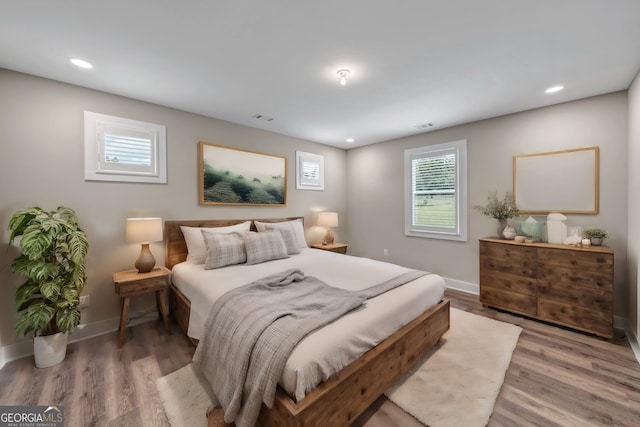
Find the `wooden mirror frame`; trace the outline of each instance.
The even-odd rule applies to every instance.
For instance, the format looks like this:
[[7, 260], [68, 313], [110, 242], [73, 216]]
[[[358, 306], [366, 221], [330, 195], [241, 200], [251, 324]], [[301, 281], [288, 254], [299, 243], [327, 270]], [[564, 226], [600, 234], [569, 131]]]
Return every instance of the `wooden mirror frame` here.
[[516, 203], [523, 214], [546, 214], [550, 212], [558, 212], [572, 214], [597, 214], [599, 210], [599, 147], [589, 147], [561, 151], [523, 155], [513, 157], [513, 192]]

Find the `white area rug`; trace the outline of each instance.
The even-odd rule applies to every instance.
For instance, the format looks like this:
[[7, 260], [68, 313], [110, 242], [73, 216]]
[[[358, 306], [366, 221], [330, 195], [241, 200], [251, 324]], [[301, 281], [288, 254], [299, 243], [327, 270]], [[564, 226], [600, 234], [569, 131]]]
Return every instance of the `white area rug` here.
[[172, 427], [207, 427], [206, 413], [208, 409], [219, 405], [214, 394], [203, 375], [197, 370], [193, 368], [193, 364], [190, 364], [172, 373], [157, 379], [157, 385], [160, 397], [163, 403], [166, 415]]
[[[438, 344], [422, 359], [395, 385], [385, 393], [392, 401], [426, 425], [431, 427], [462, 426], [469, 427], [486, 425], [492, 413], [494, 405], [521, 331], [520, 327], [451, 308], [451, 327]], [[207, 409], [216, 406], [217, 402], [206, 381], [191, 364], [157, 380], [157, 385], [168, 419], [173, 427], [195, 427], [207, 425], [206, 416]]]
[[477, 426], [485, 426], [488, 422], [522, 329], [517, 326], [451, 308], [451, 328], [435, 347], [386, 393], [387, 397], [424, 424], [433, 427], [460, 426], [470, 427]]

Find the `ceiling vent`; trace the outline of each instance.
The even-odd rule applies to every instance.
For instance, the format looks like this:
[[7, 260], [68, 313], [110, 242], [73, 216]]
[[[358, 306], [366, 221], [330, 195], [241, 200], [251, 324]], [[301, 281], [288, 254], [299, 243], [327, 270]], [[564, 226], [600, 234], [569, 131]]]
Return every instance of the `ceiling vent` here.
[[434, 124], [433, 122], [429, 122], [424, 124], [418, 125], [415, 126], [416, 129], [428, 129], [434, 126]]
[[273, 117], [269, 117], [258, 113], [258, 114], [253, 115], [252, 117], [259, 120], [269, 122], [274, 120]]

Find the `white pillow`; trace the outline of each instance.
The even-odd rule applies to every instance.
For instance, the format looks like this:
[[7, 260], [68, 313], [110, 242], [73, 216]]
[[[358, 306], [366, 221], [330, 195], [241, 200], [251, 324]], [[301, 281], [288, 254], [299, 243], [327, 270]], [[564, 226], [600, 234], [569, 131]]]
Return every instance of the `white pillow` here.
[[187, 246], [188, 252], [186, 260], [197, 264], [201, 264], [205, 263], [207, 254], [204, 238], [201, 231], [202, 229], [210, 231], [214, 233], [224, 233], [226, 234], [238, 231], [239, 232], [250, 230], [251, 221], [245, 221], [245, 222], [231, 226], [217, 227], [199, 227], [179, 226], [182, 232]]
[[286, 258], [288, 257], [286, 246], [281, 234], [277, 229], [260, 233], [244, 233], [243, 236], [245, 243], [247, 258], [247, 264], [256, 264], [272, 260]]
[[217, 233], [202, 229], [201, 231], [204, 238], [207, 254], [205, 262], [205, 269], [215, 269], [229, 265], [245, 263], [247, 259], [245, 247], [244, 239], [239, 232], [229, 233]]
[[263, 232], [267, 230], [267, 226], [272, 227], [275, 229], [279, 229], [279, 227], [290, 227], [286, 224], [291, 224], [295, 234], [296, 244], [297, 248], [307, 248], [308, 246], [306, 242], [303, 223], [300, 219], [296, 219], [296, 220], [280, 222], [270, 223], [262, 222], [258, 221], [254, 221], [256, 228], [259, 232]]

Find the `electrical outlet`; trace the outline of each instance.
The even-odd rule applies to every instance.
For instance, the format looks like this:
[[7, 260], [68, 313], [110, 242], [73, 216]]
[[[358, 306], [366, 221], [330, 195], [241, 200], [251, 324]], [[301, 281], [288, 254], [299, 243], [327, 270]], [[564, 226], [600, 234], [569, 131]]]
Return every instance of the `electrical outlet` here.
[[80, 296], [80, 300], [79, 307], [80, 309], [87, 308], [90, 304], [90, 297], [87, 295], [83, 296]]
[[387, 249], [383, 249], [383, 254], [384, 256], [388, 256], [389, 254], [389, 250]]

